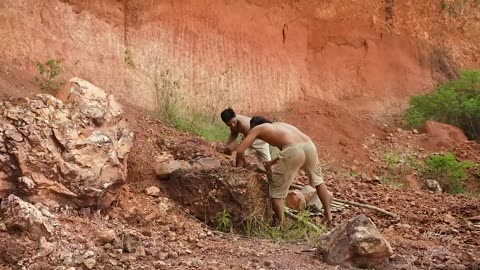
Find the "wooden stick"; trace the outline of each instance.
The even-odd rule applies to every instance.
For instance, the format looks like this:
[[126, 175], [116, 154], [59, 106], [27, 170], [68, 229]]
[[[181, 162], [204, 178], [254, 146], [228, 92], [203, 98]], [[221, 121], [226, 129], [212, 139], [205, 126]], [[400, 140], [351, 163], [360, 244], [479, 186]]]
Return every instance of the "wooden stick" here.
[[377, 207], [365, 204], [358, 203], [356, 202], [338, 199], [333, 199], [333, 201], [334, 201], [350, 205], [360, 207], [377, 211], [386, 215], [393, 216], [391, 217], [397, 218], [398, 216], [397, 214], [393, 213]]
[[[333, 198], [332, 201], [333, 202], [349, 205], [355, 206], [368, 209], [377, 211], [386, 215], [393, 216], [391, 217], [397, 218], [398, 216], [398, 214], [393, 213], [377, 207], [365, 204], [355, 202], [351, 201], [344, 200]], [[294, 184], [292, 184], [291, 187], [295, 189], [302, 189], [303, 187], [302, 185]]]
[[303, 219], [301, 219], [296, 215], [292, 213], [287, 210], [286, 209], [285, 214], [286, 216], [296, 221], [299, 221], [310, 227], [318, 232], [322, 230], [319, 227], [308, 221]]

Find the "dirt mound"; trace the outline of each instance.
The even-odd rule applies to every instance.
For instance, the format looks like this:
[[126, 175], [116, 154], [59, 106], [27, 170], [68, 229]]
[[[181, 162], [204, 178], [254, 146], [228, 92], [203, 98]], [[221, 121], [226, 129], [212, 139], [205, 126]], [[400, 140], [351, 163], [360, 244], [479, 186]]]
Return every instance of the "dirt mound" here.
[[190, 210], [192, 214], [201, 220], [213, 226], [217, 226], [217, 220], [218, 214], [226, 210], [231, 216], [232, 227], [236, 228], [249, 218], [269, 219], [270, 215], [268, 195], [268, 186], [263, 176], [254, 172], [240, 168], [235, 168], [222, 167], [218, 168], [205, 170], [181, 170], [174, 172], [171, 176], [167, 186], [168, 194], [176, 201]]
[[430, 150], [435, 151], [446, 149], [450, 149], [454, 147], [459, 144], [465, 143], [468, 139], [460, 128], [450, 125], [434, 121], [426, 121], [423, 128], [427, 136], [424, 143]]

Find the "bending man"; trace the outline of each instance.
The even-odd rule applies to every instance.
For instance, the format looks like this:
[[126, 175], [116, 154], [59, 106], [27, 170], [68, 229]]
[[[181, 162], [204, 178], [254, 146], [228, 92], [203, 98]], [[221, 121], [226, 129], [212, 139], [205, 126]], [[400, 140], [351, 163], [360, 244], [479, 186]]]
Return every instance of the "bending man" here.
[[310, 138], [295, 127], [286, 123], [278, 122], [273, 123], [260, 116], [255, 116], [250, 121], [250, 131], [242, 143], [236, 148], [237, 154], [242, 154], [255, 140], [260, 139], [274, 146], [278, 147], [281, 151], [278, 158], [271, 161], [264, 162], [266, 170], [271, 172], [271, 166], [277, 163], [272, 174], [272, 178], [269, 184], [269, 191], [272, 203], [272, 206], [276, 216], [282, 225], [284, 212], [284, 200], [293, 181], [299, 169], [303, 169], [307, 174], [311, 185], [315, 188], [324, 208], [325, 221], [329, 223], [332, 219], [330, 208], [332, 197], [324, 183], [316, 148]]
[[[226, 143], [230, 149], [234, 148], [235, 141], [240, 134], [243, 140], [247, 135], [250, 129], [250, 122], [251, 118], [246, 116], [236, 114], [233, 109], [229, 108], [221, 112], [221, 118], [224, 123], [230, 128], [230, 135]], [[258, 139], [253, 141], [249, 146], [249, 150], [254, 150], [256, 155], [257, 159], [260, 163], [271, 160], [269, 145], [265, 142]], [[240, 153], [237, 153], [235, 166], [240, 167], [246, 167], [249, 165], [246, 159], [244, 152]]]

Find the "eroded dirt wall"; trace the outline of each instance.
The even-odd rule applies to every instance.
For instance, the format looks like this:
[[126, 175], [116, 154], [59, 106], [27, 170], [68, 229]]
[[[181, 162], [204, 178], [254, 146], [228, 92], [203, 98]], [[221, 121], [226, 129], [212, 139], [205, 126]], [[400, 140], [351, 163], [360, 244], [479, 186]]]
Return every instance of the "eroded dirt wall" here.
[[480, 15], [477, 2], [469, 1], [458, 6], [455, 1], [385, 1], [370, 0], [360, 1], [350, 0], [334, 1], [213, 0], [169, 1], [111, 0], [93, 1], [66, 0], [24, 1], [5, 0], [0, 3], [0, 60], [3, 75], [13, 76], [18, 72], [30, 74], [32, 79], [38, 73], [34, 62], [61, 57], [67, 77], [78, 76], [115, 93], [126, 101], [151, 109], [158, 105], [159, 89], [169, 89], [173, 97], [195, 109], [212, 112], [229, 105], [243, 111], [271, 111], [279, 109], [286, 103], [310, 96], [331, 100], [341, 100], [359, 97], [386, 98], [399, 98], [430, 89], [435, 82], [455, 75], [454, 66], [467, 67], [478, 66], [478, 35]]

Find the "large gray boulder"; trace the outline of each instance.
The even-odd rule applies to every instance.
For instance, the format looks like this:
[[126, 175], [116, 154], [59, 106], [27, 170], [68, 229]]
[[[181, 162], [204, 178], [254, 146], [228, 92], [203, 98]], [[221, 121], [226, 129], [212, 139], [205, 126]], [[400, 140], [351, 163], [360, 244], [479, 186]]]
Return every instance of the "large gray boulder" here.
[[333, 265], [339, 265], [349, 267], [384, 269], [388, 269], [388, 259], [393, 253], [392, 249], [390, 245], [377, 229], [375, 225], [369, 218], [364, 215], [360, 215], [351, 219], [342, 225], [338, 226], [320, 239], [317, 250], [318, 257], [327, 263]]
[[88, 82], [77, 78], [72, 78], [62, 93], [63, 101], [47, 94], [41, 94], [31, 98], [20, 98], [0, 102], [0, 198], [4, 198], [11, 193], [17, 194], [28, 201], [48, 204], [55, 203], [69, 203], [80, 207], [95, 206], [103, 208], [109, 205], [114, 199], [127, 177], [127, 158], [133, 142], [133, 134], [126, 124], [121, 106], [116, 102], [114, 97]]

